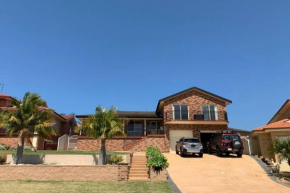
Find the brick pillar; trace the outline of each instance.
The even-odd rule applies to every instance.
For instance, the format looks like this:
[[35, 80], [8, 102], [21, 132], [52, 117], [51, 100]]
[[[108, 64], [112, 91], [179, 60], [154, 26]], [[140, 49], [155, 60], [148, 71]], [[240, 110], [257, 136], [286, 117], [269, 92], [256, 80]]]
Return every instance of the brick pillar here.
[[118, 166], [118, 181], [128, 181], [128, 163], [120, 163]]

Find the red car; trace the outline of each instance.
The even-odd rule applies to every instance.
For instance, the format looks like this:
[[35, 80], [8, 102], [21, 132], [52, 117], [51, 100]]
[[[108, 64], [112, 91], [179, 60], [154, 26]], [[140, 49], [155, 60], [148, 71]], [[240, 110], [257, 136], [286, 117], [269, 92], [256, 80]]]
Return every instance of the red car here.
[[223, 132], [218, 132], [215, 134], [213, 136], [208, 143], [208, 150], [209, 154], [212, 154], [214, 152], [220, 157], [224, 152], [227, 156], [230, 155], [231, 153], [237, 155], [237, 157], [242, 157], [243, 151], [244, 150], [243, 143], [240, 138], [240, 136], [236, 133], [232, 131], [221, 131]]

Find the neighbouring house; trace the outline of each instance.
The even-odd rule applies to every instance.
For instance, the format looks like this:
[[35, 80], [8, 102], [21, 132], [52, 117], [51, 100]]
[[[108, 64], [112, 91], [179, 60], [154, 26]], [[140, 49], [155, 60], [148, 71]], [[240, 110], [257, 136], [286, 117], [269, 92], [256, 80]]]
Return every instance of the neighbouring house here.
[[[51, 140], [48, 140], [40, 138], [37, 134], [34, 134], [33, 138], [31, 140], [33, 146], [39, 150], [55, 150], [57, 149], [58, 141], [59, 137], [60, 137], [66, 134], [69, 135], [75, 134], [74, 132], [74, 128], [77, 124], [74, 116], [72, 115], [61, 115], [57, 113], [54, 111], [53, 117], [54, 121], [54, 126], [57, 133], [57, 135], [53, 135], [51, 136]], [[0, 144], [5, 144], [5, 145], [13, 147], [17, 146], [17, 134], [14, 134], [10, 137], [7, 136], [7, 132], [5, 128], [0, 128]], [[11, 105], [10, 101], [12, 100], [12, 97], [8, 95], [2, 94], [0, 94], [0, 108], [13, 111], [15, 108]], [[40, 107], [44, 109], [49, 107]]]
[[[158, 147], [163, 152], [175, 152], [175, 147], [176, 141], [183, 137], [194, 137], [199, 138], [205, 147], [207, 143], [210, 139], [213, 133], [228, 129], [228, 117], [226, 108], [232, 101], [196, 87], [193, 87], [188, 89], [158, 100], [156, 111], [117, 111], [117, 115], [124, 120], [124, 131], [126, 135], [125, 137], [119, 136], [107, 141], [106, 146], [108, 150], [121, 151], [145, 151], [146, 147], [153, 146]], [[95, 150], [100, 149], [100, 140], [93, 139], [83, 135], [78, 137], [77, 150]], [[76, 116], [79, 120], [84, 121], [89, 118], [90, 115], [78, 115]]]
[[242, 137], [240, 138], [246, 138], [250, 136], [251, 132], [251, 131], [241, 129], [233, 128], [229, 127], [229, 130], [231, 130], [237, 133]]
[[251, 150], [253, 155], [258, 155], [278, 161], [277, 156], [269, 153], [269, 148], [273, 143], [276, 139], [278, 139], [282, 140], [287, 138], [290, 137], [290, 99], [288, 99], [271, 119], [268, 123], [268, 124], [257, 128], [252, 131], [250, 137]]

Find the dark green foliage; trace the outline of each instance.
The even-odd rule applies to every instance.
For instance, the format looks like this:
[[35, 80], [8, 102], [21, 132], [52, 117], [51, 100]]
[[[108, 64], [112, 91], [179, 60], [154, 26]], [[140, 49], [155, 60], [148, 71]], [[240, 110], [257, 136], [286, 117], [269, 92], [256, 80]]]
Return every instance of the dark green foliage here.
[[24, 96], [22, 100], [17, 100], [14, 98], [11, 99], [11, 104], [15, 110], [8, 110], [0, 108], [0, 127], [5, 128], [8, 132], [8, 136], [11, 136], [13, 133], [18, 135], [17, 149], [16, 164], [21, 163], [22, 159], [24, 144], [25, 142], [32, 145], [30, 140], [34, 135], [35, 132], [41, 137], [48, 140], [51, 136], [51, 134], [56, 134], [54, 127], [53, 114], [54, 112], [50, 109], [45, 106], [47, 106], [45, 101], [43, 101], [37, 93], [33, 93], [27, 92]]
[[156, 147], [148, 147], [146, 150], [146, 155], [148, 158], [161, 154], [160, 150]]
[[108, 160], [108, 164], [112, 165], [116, 165], [122, 162], [123, 161], [123, 157], [121, 156], [115, 155], [110, 156], [110, 159]]
[[101, 165], [105, 165], [106, 163], [106, 140], [109, 139], [113, 138], [115, 136], [123, 136], [125, 135], [123, 131], [123, 121], [116, 114], [116, 107], [112, 107], [108, 110], [99, 106], [95, 108], [95, 114], [91, 116], [86, 120], [82, 122], [82, 126], [76, 128], [76, 132], [80, 131], [81, 130], [87, 134], [88, 136], [101, 140], [101, 147], [99, 159], [98, 164]]
[[154, 147], [148, 147], [146, 150], [146, 155], [148, 158], [147, 162], [147, 166], [152, 167], [158, 167], [167, 168], [169, 165], [167, 158], [162, 154], [158, 148]]
[[290, 138], [284, 140], [280, 140], [276, 139], [273, 144], [269, 149], [269, 152], [272, 153], [276, 153], [278, 156], [279, 160], [283, 160], [283, 159], [287, 160], [289, 165], [290, 165]]

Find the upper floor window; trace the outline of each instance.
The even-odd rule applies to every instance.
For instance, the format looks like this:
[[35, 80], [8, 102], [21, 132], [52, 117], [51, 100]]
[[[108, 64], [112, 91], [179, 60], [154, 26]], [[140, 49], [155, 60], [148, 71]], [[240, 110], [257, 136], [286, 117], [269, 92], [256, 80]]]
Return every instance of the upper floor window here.
[[186, 105], [173, 105], [173, 119], [176, 120], [188, 120], [188, 106]]
[[202, 105], [202, 113], [204, 116], [204, 120], [218, 120], [218, 115], [217, 106], [215, 105], [209, 105], [205, 104], [207, 105]]

